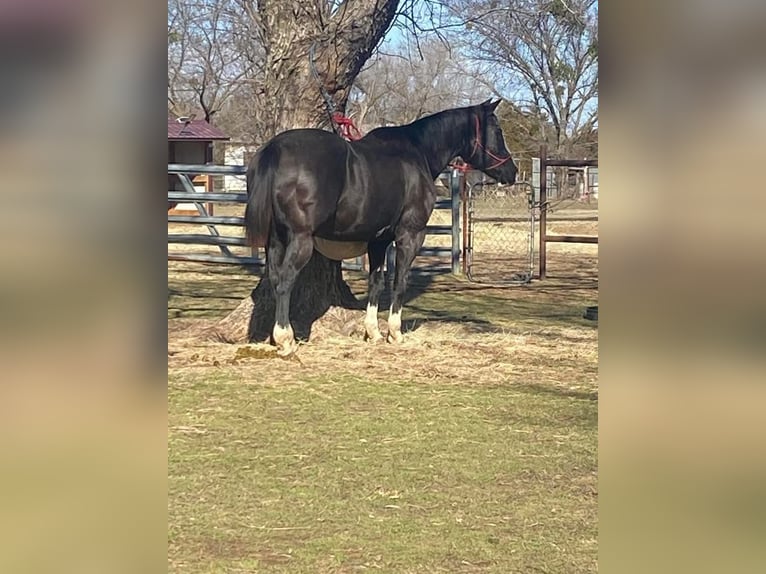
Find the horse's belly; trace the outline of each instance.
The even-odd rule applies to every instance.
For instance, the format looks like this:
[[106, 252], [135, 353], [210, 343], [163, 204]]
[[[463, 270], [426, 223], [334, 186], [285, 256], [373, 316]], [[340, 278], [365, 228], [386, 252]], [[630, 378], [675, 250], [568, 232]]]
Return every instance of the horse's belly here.
[[343, 241], [335, 241], [314, 236], [314, 248], [326, 257], [333, 260], [339, 260], [355, 258], [367, 252], [367, 242]]
[[314, 245], [315, 249], [330, 259], [338, 260], [354, 258], [366, 253], [369, 241], [393, 241], [392, 225], [381, 224], [373, 227], [360, 226], [356, 228], [340, 231], [336, 230], [321, 232], [314, 236]]

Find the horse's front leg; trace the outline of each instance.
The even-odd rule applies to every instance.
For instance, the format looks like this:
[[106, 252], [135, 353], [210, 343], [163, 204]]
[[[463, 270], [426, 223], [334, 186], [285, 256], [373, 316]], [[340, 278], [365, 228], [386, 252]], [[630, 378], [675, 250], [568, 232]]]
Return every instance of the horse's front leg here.
[[370, 271], [368, 281], [368, 299], [367, 310], [364, 324], [366, 339], [372, 342], [377, 342], [383, 339], [378, 326], [378, 311], [380, 295], [384, 288], [384, 281], [383, 266], [387, 249], [390, 244], [390, 242], [370, 242], [368, 245], [368, 252]]
[[401, 317], [403, 296], [406, 290], [408, 277], [413, 261], [423, 244], [425, 237], [426, 229], [415, 232], [401, 232], [397, 234], [396, 243], [396, 255], [395, 272], [391, 305], [388, 322], [389, 330], [387, 341], [399, 343], [403, 340], [401, 330], [402, 321]]
[[302, 234], [293, 236], [287, 245], [281, 263], [270, 267], [270, 279], [274, 288], [276, 303], [275, 323], [271, 337], [278, 348], [278, 354], [287, 356], [297, 350], [297, 345], [289, 319], [290, 297], [298, 275], [301, 269], [308, 263], [313, 251], [313, 242], [310, 234]]

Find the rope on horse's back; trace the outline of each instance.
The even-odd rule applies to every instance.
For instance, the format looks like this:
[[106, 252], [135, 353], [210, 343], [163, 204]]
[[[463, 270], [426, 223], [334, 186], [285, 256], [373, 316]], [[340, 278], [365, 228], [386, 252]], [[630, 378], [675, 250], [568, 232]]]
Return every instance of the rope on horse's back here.
[[332, 115], [336, 110], [335, 104], [330, 95], [326, 90], [317, 70], [315, 63], [315, 52], [316, 42], [313, 42], [309, 51], [309, 61], [311, 73], [318, 85], [321, 95], [322, 95], [326, 105], [326, 110], [331, 121], [332, 121]]
[[316, 42], [313, 42], [309, 51], [309, 63], [312, 76], [316, 81], [321, 94], [325, 102], [326, 108], [330, 122], [336, 134], [347, 140], [355, 140], [359, 139], [363, 136], [360, 131], [354, 123], [352, 119], [346, 116], [341, 112], [337, 111], [337, 107], [332, 97], [326, 90], [317, 70], [315, 63], [315, 52]]

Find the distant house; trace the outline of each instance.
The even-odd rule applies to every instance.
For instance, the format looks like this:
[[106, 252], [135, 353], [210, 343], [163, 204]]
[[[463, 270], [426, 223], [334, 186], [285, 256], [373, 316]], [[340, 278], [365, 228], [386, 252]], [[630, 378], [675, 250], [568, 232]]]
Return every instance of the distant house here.
[[176, 118], [168, 117], [168, 163], [197, 164], [211, 163], [213, 159], [213, 141], [228, 141], [230, 138], [218, 128], [204, 121], [182, 117]]
[[[224, 165], [231, 166], [247, 166], [250, 160], [259, 148], [258, 144], [250, 143], [229, 141], [224, 144]], [[226, 175], [224, 178], [224, 190], [227, 192], [246, 192], [246, 179], [244, 175]]]
[[[195, 165], [213, 163], [213, 142], [230, 140], [228, 136], [219, 129], [203, 120], [197, 120], [190, 118], [168, 116], [168, 164], [188, 164]], [[202, 191], [213, 191], [213, 177], [206, 175], [199, 175], [193, 179], [195, 189]], [[197, 212], [193, 204], [169, 202], [168, 210]], [[168, 190], [179, 191], [184, 189], [181, 181], [177, 176], [168, 174]]]

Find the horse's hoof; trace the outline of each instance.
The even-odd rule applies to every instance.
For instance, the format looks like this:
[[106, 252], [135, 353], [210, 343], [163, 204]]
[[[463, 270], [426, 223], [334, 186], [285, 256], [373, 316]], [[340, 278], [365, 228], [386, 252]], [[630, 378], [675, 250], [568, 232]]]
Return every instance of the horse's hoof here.
[[283, 327], [277, 324], [273, 329], [272, 338], [274, 343], [277, 347], [277, 354], [281, 356], [288, 356], [297, 350], [297, 343], [295, 339], [293, 330], [291, 326]]
[[370, 343], [377, 343], [383, 340], [383, 338], [382, 334], [378, 331], [371, 334], [368, 331], [365, 335], [365, 340]]
[[277, 352], [278, 356], [286, 357], [291, 355], [297, 351], [298, 347], [298, 343], [294, 340], [288, 343], [284, 343], [278, 347]]
[[397, 333], [389, 333], [387, 337], [387, 342], [390, 343], [395, 343], [397, 344], [402, 343], [403, 339], [403, 335], [399, 332]]

